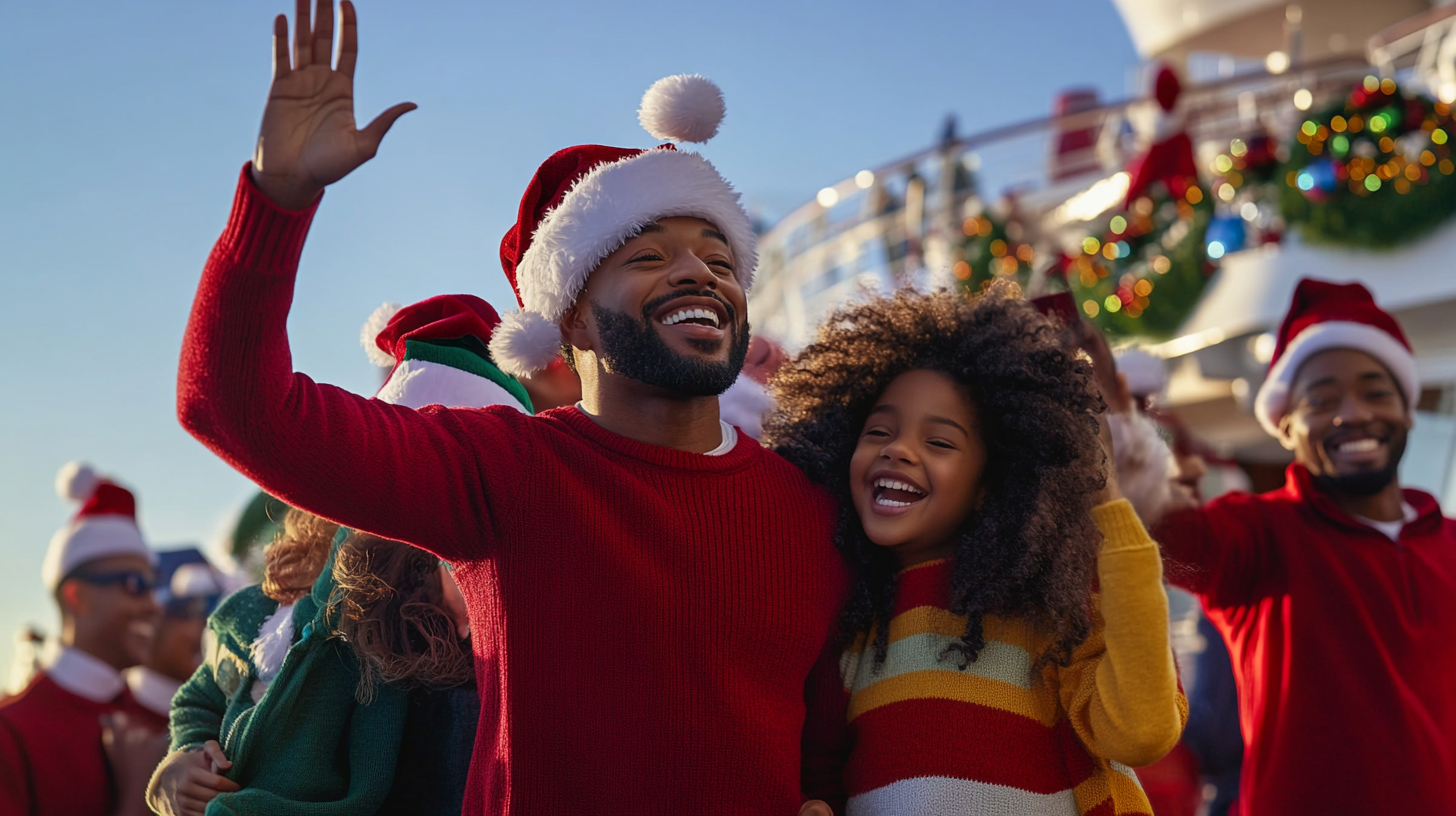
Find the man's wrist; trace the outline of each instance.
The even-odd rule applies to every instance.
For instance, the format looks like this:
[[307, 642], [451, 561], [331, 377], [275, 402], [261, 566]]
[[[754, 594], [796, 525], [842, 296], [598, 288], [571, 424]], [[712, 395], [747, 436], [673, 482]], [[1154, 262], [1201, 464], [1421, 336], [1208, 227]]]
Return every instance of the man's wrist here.
[[300, 184], [295, 180], [286, 177], [265, 173], [259, 170], [256, 161], [249, 165], [249, 176], [255, 187], [274, 204], [282, 209], [296, 212], [306, 210], [317, 200], [322, 191], [321, 187]]

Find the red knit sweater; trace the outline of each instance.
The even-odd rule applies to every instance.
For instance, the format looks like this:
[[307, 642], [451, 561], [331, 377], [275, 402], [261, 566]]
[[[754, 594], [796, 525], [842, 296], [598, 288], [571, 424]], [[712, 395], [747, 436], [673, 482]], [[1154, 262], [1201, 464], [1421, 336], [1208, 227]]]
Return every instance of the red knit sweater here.
[[1433, 497], [1410, 489], [1403, 496], [1419, 516], [1405, 526], [1397, 543], [1351, 518], [1314, 486], [1306, 468], [1292, 464], [1284, 489], [1261, 495], [1232, 494], [1203, 508], [1174, 515], [1157, 529], [1172, 580], [1200, 594], [1210, 618], [1228, 643], [1239, 688], [1242, 724], [1246, 745], [1239, 812], [1253, 816], [1300, 816], [1456, 813], [1456, 521], [1443, 518]]
[[22, 692], [0, 701], [0, 816], [70, 816], [112, 813], [116, 806], [116, 791], [102, 741], [101, 715], [123, 711], [139, 721], [144, 711], [124, 690], [115, 701], [100, 704], [63, 689], [43, 672], [35, 676]]
[[[313, 212], [281, 211], [255, 190], [244, 170], [228, 225], [205, 267], [185, 339], [179, 376], [179, 416], [189, 431], [259, 485], [285, 501], [354, 528], [419, 545], [453, 563], [468, 606], [482, 706], [465, 806], [466, 814], [794, 814], [801, 803], [801, 745], [818, 745], [818, 736], [806, 732], [806, 687], [831, 634], [848, 579], [833, 546], [831, 501], [792, 467], [745, 436], [725, 455], [712, 457], [652, 446], [607, 432], [573, 407], [531, 417], [510, 409], [410, 409], [369, 400], [292, 372], [285, 326], [299, 256]], [[834, 781], [833, 757], [810, 752], [805, 776]], [[834, 723], [835, 713], [817, 712], [813, 722]]]

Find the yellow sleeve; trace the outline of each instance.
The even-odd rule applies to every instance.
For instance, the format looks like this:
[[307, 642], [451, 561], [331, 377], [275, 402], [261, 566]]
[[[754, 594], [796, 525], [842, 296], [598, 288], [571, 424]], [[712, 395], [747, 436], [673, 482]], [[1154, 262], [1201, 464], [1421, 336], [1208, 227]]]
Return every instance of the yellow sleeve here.
[[1058, 672], [1061, 701], [1076, 732], [1091, 754], [1135, 767], [1150, 764], [1165, 755], [1176, 743], [1187, 720], [1188, 706], [1179, 684], [1169, 635], [1167, 598], [1162, 582], [1162, 565], [1158, 549], [1127, 500], [1122, 499], [1093, 508], [1093, 518], [1105, 540], [1098, 559], [1099, 595], [1092, 636], [1074, 652], [1072, 664]]

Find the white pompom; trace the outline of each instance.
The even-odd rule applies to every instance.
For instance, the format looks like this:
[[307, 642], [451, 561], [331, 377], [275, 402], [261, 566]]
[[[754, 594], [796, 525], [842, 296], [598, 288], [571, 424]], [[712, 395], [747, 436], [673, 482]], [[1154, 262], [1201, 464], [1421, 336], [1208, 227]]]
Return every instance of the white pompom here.
[[393, 356], [380, 349], [376, 342], [376, 338], [386, 327], [394, 315], [402, 308], [401, 304], [393, 302], [385, 302], [372, 313], [361, 329], [360, 341], [370, 362], [381, 367], [393, 367], [396, 362]]
[[100, 482], [100, 477], [89, 464], [73, 461], [63, 466], [56, 477], [55, 488], [58, 495], [62, 498], [83, 502], [89, 499]]
[[653, 137], [688, 142], [706, 142], [716, 135], [726, 110], [722, 92], [716, 84], [703, 76], [685, 74], [666, 77], [653, 84], [644, 95], [639, 112], [639, 122]]
[[559, 328], [538, 313], [530, 311], [511, 311], [503, 314], [500, 324], [493, 329], [489, 348], [494, 361], [503, 371], [514, 376], [525, 376], [545, 368], [558, 356], [562, 342]]

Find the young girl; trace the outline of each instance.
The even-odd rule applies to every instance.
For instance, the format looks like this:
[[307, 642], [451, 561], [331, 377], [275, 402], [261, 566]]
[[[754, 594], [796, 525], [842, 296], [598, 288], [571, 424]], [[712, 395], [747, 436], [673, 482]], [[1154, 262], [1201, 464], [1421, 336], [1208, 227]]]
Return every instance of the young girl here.
[[409, 704], [392, 787], [378, 815], [441, 816], [461, 813], [480, 704], [477, 692], [464, 601], [452, 575], [433, 555], [408, 545], [355, 531], [344, 541], [335, 557], [333, 602], [339, 610], [336, 631], [352, 649], [360, 670], [356, 699], [370, 703], [384, 684], [409, 692]]
[[[396, 768], [409, 730], [411, 691], [457, 686], [471, 674], [470, 652], [461, 645], [463, 615], [453, 616], [449, 580], [436, 558], [401, 545], [346, 530], [315, 516], [291, 509], [279, 539], [266, 551], [263, 585], [245, 588], [224, 601], [208, 624], [216, 639], [206, 662], [174, 698], [172, 716], [173, 751], [154, 774], [147, 802], [161, 814], [293, 814], [297, 816], [337, 816], [388, 812], [445, 813], [434, 800], [394, 805]], [[487, 346], [499, 316], [484, 300], [468, 295], [441, 295], [404, 308], [380, 309], [363, 336], [395, 363], [375, 399], [401, 406], [505, 404], [529, 412], [527, 392], [492, 363]], [[460, 779], [438, 795], [458, 813], [464, 774], [448, 775], [434, 778]], [[467, 758], [471, 741], [447, 738]], [[427, 777], [407, 774], [406, 783]]]
[[1056, 326], [1003, 284], [969, 303], [954, 294], [901, 294], [842, 311], [776, 380], [779, 409], [766, 430], [767, 443], [830, 489], [841, 502], [840, 545], [855, 571], [855, 585], [841, 621], [851, 642], [841, 664], [848, 706], [847, 814], [1119, 814], [1152, 812], [1130, 766], [1154, 762], [1175, 744], [1187, 714], [1170, 649], [1159, 553], [1107, 471], [1110, 457], [1099, 442], [1100, 399], [1088, 390], [1091, 369], [1058, 344]]

